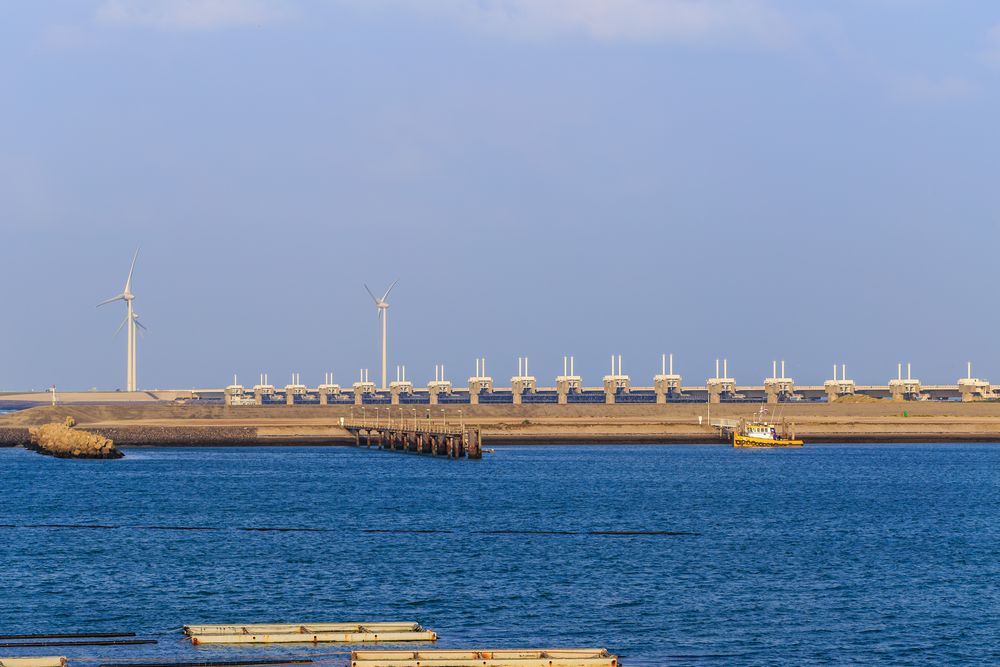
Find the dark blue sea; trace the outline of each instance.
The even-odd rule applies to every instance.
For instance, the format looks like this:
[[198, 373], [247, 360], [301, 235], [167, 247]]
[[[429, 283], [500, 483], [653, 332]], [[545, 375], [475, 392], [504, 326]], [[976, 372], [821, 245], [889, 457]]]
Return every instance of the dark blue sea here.
[[0, 634], [128, 630], [161, 640], [155, 646], [0, 649], [0, 655], [51, 654], [108, 662], [151, 658], [231, 660], [249, 656], [312, 654], [335, 664], [344, 646], [191, 647], [180, 639], [179, 626], [192, 623], [413, 620], [440, 633], [439, 647], [608, 647], [627, 665], [1000, 664], [1000, 445], [950, 445], [810, 446], [800, 450], [736, 450], [720, 446], [605, 446], [501, 447], [481, 461], [452, 461], [354, 448], [132, 449], [119, 461], [63, 461], [12, 448], [0, 451]]

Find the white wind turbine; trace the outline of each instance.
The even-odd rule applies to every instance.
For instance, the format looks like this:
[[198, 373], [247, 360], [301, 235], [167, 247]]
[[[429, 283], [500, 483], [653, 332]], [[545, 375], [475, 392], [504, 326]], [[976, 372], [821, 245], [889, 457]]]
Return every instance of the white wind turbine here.
[[386, 301], [388, 295], [399, 280], [395, 280], [388, 288], [381, 298], [377, 298], [365, 283], [365, 288], [377, 306], [379, 316], [381, 320], [381, 354], [382, 358], [381, 379], [381, 389], [386, 389], [387, 385], [387, 312], [389, 305]]
[[[131, 350], [130, 354], [131, 366], [131, 389], [128, 391], [137, 391], [137, 384], [136, 361], [137, 339], [136, 334], [139, 333], [138, 329], [147, 330], [140, 320], [140, 316], [133, 310], [131, 317], [134, 324], [131, 334]], [[128, 316], [127, 315], [116, 331], [116, 336], [127, 323]]]
[[98, 307], [120, 300], [126, 302], [127, 309], [126, 316], [116, 333], [127, 325], [127, 364], [126, 391], [136, 391], [136, 360], [135, 349], [137, 326], [146, 329], [138, 320], [138, 315], [134, 312], [133, 302], [135, 297], [132, 291], [132, 279], [138, 252], [138, 248], [134, 254], [123, 292], [99, 304]]

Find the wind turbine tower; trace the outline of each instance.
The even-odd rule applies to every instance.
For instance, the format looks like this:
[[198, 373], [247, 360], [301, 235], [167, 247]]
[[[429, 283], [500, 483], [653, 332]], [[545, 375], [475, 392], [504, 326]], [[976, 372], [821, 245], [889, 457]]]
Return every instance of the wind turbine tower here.
[[117, 301], [124, 301], [127, 307], [126, 316], [116, 333], [126, 326], [127, 346], [126, 391], [133, 392], [137, 390], [136, 371], [136, 332], [137, 328], [145, 329], [134, 310], [133, 302], [135, 297], [132, 291], [132, 281], [136, 261], [139, 250], [137, 249], [134, 255], [123, 291], [119, 294], [99, 304], [98, 307]]
[[375, 303], [378, 311], [378, 315], [381, 320], [381, 382], [380, 389], [384, 391], [387, 387], [387, 313], [389, 305], [386, 300], [390, 292], [398, 281], [397, 279], [388, 288], [381, 298], [377, 298], [365, 283], [365, 288]]

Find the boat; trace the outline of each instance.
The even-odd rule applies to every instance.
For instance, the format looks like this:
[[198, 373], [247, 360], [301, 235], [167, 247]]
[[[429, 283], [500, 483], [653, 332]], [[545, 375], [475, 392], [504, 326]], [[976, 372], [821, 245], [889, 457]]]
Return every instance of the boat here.
[[767, 409], [762, 406], [756, 415], [749, 421], [741, 419], [739, 424], [733, 432], [733, 448], [803, 447], [804, 441], [794, 438], [794, 432], [790, 433], [784, 421], [782, 421], [780, 433], [777, 427], [765, 419]]

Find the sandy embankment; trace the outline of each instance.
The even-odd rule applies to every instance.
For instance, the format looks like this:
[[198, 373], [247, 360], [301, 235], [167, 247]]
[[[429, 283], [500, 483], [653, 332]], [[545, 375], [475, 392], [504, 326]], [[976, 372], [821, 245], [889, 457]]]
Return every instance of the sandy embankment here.
[[[0, 444], [19, 444], [25, 440], [28, 426], [58, 421], [72, 415], [80, 427], [107, 436], [122, 446], [349, 444], [354, 441], [339, 425], [339, 420], [352, 414], [350, 406], [293, 406], [237, 407], [148, 404], [40, 407], [0, 417]], [[485, 444], [593, 442], [597, 443], [630, 442], [655, 443], [676, 442], [703, 443], [720, 442], [708, 425], [706, 404], [669, 404], [665, 405], [527, 405], [436, 406], [430, 409], [431, 418], [438, 421], [475, 423], [483, 428]], [[811, 442], [907, 442], [1000, 441], [1000, 402], [981, 403], [929, 402], [898, 403], [880, 401], [862, 404], [790, 404], [778, 409], [776, 416], [794, 423], [797, 435]], [[404, 406], [392, 408], [392, 420], [426, 421], [429, 406]], [[744, 404], [712, 405], [712, 417], [748, 417], [755, 407]], [[370, 422], [378, 418], [384, 425], [389, 410], [370, 406], [364, 412]], [[360, 419], [362, 411], [355, 407], [353, 415]]]

